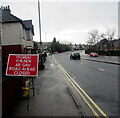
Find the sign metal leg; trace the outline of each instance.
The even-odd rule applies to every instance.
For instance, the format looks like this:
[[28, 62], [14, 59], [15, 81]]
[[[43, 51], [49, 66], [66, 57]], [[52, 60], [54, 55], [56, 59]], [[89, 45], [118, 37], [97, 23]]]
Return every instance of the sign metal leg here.
[[34, 78], [32, 78], [32, 86], [33, 92], [33, 96], [35, 96], [34, 84]]
[[27, 112], [29, 109], [29, 94], [27, 97]]

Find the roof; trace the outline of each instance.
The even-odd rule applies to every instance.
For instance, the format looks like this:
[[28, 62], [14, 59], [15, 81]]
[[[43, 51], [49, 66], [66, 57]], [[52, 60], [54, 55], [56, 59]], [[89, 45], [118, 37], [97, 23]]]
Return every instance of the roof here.
[[26, 29], [32, 29], [33, 28], [32, 21], [33, 20], [24, 20], [23, 23]]
[[110, 42], [111, 44], [120, 45], [120, 39], [114, 39], [116, 40], [111, 40]]
[[23, 21], [17, 17], [13, 15], [9, 12], [1, 8], [0, 9], [0, 22], [5, 23], [11, 23], [20, 22], [23, 26], [25, 29], [31, 29], [34, 36], [34, 29], [32, 24], [32, 20], [27, 20]]
[[107, 39], [102, 39], [99, 43], [98, 41], [98, 45], [103, 45], [107, 43], [108, 43]]
[[22, 22], [22, 20], [13, 15], [5, 10], [4, 10], [0, 8], [0, 14], [3, 14], [1, 15], [0, 16], [0, 22], [6, 23], [9, 22]]
[[31, 29], [34, 36], [34, 28], [32, 24], [32, 20], [25, 20], [23, 21], [22, 21], [25, 28], [25, 29], [29, 29], [27, 30]]
[[108, 41], [107, 39], [102, 39], [102, 40], [95, 45], [95, 46], [102, 45], [108, 44], [107, 45], [109, 44], [120, 45], [120, 39], [116, 39]]

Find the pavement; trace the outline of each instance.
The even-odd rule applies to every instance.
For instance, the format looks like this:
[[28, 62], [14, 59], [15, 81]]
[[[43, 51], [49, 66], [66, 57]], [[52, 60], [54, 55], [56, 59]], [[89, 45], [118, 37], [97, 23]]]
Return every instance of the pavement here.
[[29, 102], [27, 98], [20, 98], [15, 102], [13, 107], [10, 109], [8, 113], [6, 113], [6, 116], [12, 117], [19, 116], [81, 116], [86, 115], [81, 106], [82, 105], [89, 114], [91, 114], [89, 110], [86, 110], [87, 108], [81, 98], [79, 102], [80, 105], [76, 105], [76, 103], [74, 99], [74, 96], [75, 92], [73, 95], [74, 89], [72, 92], [72, 87], [68, 86], [68, 81], [66, 81], [65, 77], [61, 71], [59, 69], [57, 65], [52, 58], [52, 56], [49, 56], [46, 61], [45, 65], [45, 69], [39, 71], [39, 76], [35, 78], [34, 78], [35, 96], [32, 95], [32, 90], [31, 90], [29, 98]]
[[[108, 64], [115, 64], [115, 65], [120, 65], [120, 56], [99, 56], [99, 57], [90, 57], [87, 54], [84, 54], [84, 56], [81, 58], [85, 60], [88, 60], [88, 61], [96, 61], [96, 62], [108, 63]], [[85, 57], [84, 56], [85, 56]]]
[[108, 61], [104, 60], [98, 59], [93, 58], [95, 59], [89, 58], [82, 58], [85, 60], [93, 61], [105, 63], [111, 64], [120, 65], [120, 62], [118, 58], [118, 62], [111, 61], [107, 60]]

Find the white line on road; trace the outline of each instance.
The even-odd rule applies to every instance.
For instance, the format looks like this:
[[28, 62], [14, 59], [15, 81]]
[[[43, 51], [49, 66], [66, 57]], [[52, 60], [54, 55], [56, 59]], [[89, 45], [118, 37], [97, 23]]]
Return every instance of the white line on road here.
[[51, 67], [55, 66], [53, 65], [55, 64], [51, 63]]
[[103, 69], [98, 69], [101, 71], [106, 71]]
[[116, 57], [111, 57], [114, 58], [118, 58], [118, 56]]

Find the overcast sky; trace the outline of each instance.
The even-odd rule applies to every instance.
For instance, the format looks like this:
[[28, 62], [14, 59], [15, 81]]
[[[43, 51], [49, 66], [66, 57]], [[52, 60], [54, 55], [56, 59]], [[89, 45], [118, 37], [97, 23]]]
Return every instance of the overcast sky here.
[[[89, 0], [84, 0], [84, 2], [81, 0], [40, 0], [41, 2], [41, 8], [40, 6], [41, 14], [41, 21], [42, 37], [42, 41], [45, 42], [52, 41], [55, 36], [57, 40], [60, 40], [64, 42], [70, 42], [79, 44], [80, 43], [85, 43], [88, 39], [88, 33], [92, 30], [96, 29], [100, 32], [105, 32], [106, 28], [106, 27], [113, 28], [116, 30], [116, 34], [117, 34], [118, 26], [118, 4], [117, 0]], [[4, 3], [2, 0], [2, 5], [10, 5], [11, 10], [12, 14], [23, 20], [27, 20], [32, 19], [35, 33], [34, 40], [39, 42], [39, 28], [38, 11], [38, 7], [37, 0], [23, 0], [4, 0]]]

